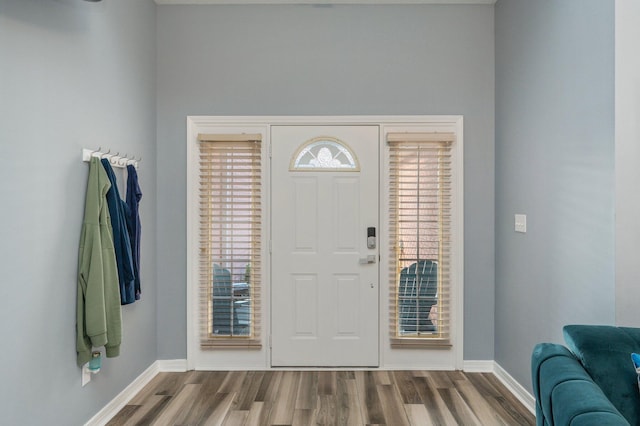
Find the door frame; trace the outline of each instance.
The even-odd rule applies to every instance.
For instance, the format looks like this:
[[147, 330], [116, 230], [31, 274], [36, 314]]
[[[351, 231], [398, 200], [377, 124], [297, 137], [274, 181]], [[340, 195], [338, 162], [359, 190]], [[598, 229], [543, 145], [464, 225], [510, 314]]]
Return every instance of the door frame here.
[[[269, 251], [271, 214], [271, 203], [270, 134], [272, 125], [306, 125], [310, 126], [337, 125], [379, 125], [380, 145], [379, 166], [381, 171], [388, 170], [388, 150], [384, 139], [388, 132], [411, 131], [455, 132], [456, 142], [453, 154], [454, 166], [457, 172], [453, 187], [456, 209], [452, 212], [453, 244], [457, 249], [452, 260], [453, 290], [452, 318], [453, 322], [451, 333], [453, 347], [451, 355], [446, 361], [438, 361], [436, 356], [428, 356], [439, 350], [407, 349], [394, 349], [390, 347], [389, 325], [388, 283], [381, 280], [379, 284], [379, 369], [463, 369], [464, 248], [464, 196], [463, 117], [459, 115], [413, 115], [409, 116], [187, 116], [187, 258], [187, 369], [220, 370], [272, 369], [270, 356], [271, 314], [271, 259]], [[198, 133], [260, 133], [263, 137], [263, 168], [264, 196], [262, 254], [263, 258], [262, 283], [262, 349], [228, 349], [204, 352], [199, 349], [198, 320], [198, 291], [199, 281], [197, 184]], [[388, 210], [384, 204], [389, 192], [388, 181], [381, 172], [380, 176], [379, 231], [378, 241], [382, 242], [389, 241], [388, 224]], [[389, 265], [389, 250], [380, 249], [380, 265]], [[385, 277], [384, 271], [380, 271], [378, 276]]]

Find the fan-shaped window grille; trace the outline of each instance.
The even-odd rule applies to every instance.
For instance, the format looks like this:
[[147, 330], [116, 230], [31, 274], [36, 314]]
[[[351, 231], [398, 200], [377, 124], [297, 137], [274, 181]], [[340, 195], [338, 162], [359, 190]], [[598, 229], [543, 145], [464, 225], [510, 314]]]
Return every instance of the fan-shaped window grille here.
[[343, 142], [336, 138], [330, 137], [318, 137], [306, 142], [296, 153], [291, 161], [290, 170], [295, 171], [359, 171], [360, 169], [357, 158], [351, 149]]

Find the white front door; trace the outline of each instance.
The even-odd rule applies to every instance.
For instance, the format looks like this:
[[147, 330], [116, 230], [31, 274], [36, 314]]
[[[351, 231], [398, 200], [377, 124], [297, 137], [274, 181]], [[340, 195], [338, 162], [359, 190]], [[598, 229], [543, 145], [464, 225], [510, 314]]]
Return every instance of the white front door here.
[[272, 193], [271, 216], [272, 237], [271, 322], [271, 366], [339, 367], [378, 366], [379, 283], [378, 244], [367, 238], [374, 230], [377, 237], [379, 221], [379, 125], [362, 126], [271, 126], [271, 185]]

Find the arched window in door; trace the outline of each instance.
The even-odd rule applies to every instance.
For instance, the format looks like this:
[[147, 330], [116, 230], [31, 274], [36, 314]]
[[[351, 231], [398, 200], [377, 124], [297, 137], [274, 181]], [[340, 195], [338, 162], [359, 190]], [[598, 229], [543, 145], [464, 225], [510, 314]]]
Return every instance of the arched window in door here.
[[325, 136], [311, 139], [303, 144], [294, 155], [291, 161], [290, 167], [290, 171], [359, 171], [360, 167], [356, 156], [347, 144], [334, 137], [323, 137]]

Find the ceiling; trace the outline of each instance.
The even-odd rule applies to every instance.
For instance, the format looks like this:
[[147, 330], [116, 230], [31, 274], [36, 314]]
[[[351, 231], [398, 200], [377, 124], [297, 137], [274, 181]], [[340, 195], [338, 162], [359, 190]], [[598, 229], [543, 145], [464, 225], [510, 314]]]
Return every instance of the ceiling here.
[[341, 4], [385, 4], [389, 5], [398, 4], [469, 4], [474, 5], [491, 4], [495, 4], [496, 0], [154, 0], [158, 5], [198, 5], [196, 4], [225, 5], [254, 4], [313, 4], [318, 5]]

